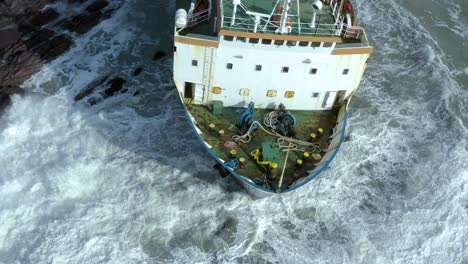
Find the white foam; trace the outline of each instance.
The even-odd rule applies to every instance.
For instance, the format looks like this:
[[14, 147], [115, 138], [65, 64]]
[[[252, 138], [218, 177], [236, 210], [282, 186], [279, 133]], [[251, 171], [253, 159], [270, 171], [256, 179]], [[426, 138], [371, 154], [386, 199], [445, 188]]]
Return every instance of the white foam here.
[[[468, 147], [467, 133], [457, 121], [459, 116], [451, 101], [464, 95], [462, 87], [454, 81], [441, 49], [414, 17], [394, 2], [357, 1], [359, 14], [369, 22], [368, 35], [377, 50], [370, 62], [364, 81], [351, 106], [352, 115], [349, 121], [352, 139], [343, 146], [331, 168], [310, 184], [290, 195], [253, 201], [241, 192], [229, 192], [235, 185], [227, 179], [220, 179], [211, 168], [212, 161], [192, 134], [170, 83], [161, 83], [170, 72], [170, 64], [155, 66], [147, 65], [138, 86], [142, 95], [138, 105], [124, 94], [88, 108], [71, 102], [74, 95], [91, 80], [111, 69], [118, 72], [117, 57], [124, 52], [135, 29], [125, 19], [135, 3], [130, 2], [113, 18], [77, 40], [79, 45], [55, 61], [50, 63], [25, 84], [26, 89], [42, 94], [13, 98], [13, 104], [0, 119], [0, 223], [0, 262], [11, 263], [155, 263], [263, 263], [456, 263], [467, 257], [464, 247], [468, 232], [465, 224], [468, 196], [466, 163]], [[145, 45], [158, 42], [145, 37]], [[387, 23], [397, 18], [399, 23]], [[136, 50], [125, 54], [137, 55]]]

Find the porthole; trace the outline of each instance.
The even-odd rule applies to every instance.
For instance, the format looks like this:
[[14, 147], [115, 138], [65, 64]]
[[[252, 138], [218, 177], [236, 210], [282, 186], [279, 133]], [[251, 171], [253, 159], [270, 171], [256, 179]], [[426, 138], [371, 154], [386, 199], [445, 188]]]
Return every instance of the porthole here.
[[249, 96], [249, 89], [245, 88], [241, 88], [243, 89], [240, 89], [240, 95], [243, 96]]
[[212, 88], [212, 93], [215, 94], [221, 94], [222, 92], [222, 88], [220, 87], [215, 87], [217, 86], [213, 87]]
[[293, 91], [286, 91], [285, 93], [285, 97], [288, 98], [293, 98], [295, 94], [295, 92]]
[[267, 92], [267, 96], [270, 97], [276, 97], [277, 93], [277, 91], [275, 90], [268, 90]]

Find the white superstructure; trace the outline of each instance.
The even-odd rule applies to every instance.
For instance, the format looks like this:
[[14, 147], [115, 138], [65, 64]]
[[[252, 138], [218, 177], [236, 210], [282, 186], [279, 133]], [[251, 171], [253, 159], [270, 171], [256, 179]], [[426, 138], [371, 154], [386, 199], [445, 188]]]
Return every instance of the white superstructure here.
[[[190, 33], [183, 35], [176, 33], [174, 53], [174, 79], [181, 95], [186, 98], [191, 98], [195, 104], [206, 104], [214, 100], [222, 101], [225, 106], [243, 107], [253, 100], [258, 107], [273, 108], [282, 102], [288, 109], [305, 110], [320, 110], [331, 109], [335, 103], [344, 102], [358, 87], [372, 49], [368, 44], [363, 28], [354, 27], [354, 30], [359, 31], [359, 38], [352, 43], [344, 43], [345, 38], [333, 34], [329, 36], [317, 36], [261, 33], [253, 33], [246, 29], [242, 31], [227, 30], [219, 27], [216, 37]], [[231, 23], [232, 18], [223, 18], [222, 24]], [[255, 18], [252, 27], [263, 27], [255, 24]], [[336, 25], [337, 31], [344, 25]]]

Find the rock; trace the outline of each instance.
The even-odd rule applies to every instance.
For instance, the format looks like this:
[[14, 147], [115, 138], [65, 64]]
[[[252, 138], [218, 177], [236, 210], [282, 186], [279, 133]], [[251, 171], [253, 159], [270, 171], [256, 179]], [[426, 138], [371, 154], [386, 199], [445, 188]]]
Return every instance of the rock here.
[[18, 24], [18, 30], [24, 34], [30, 33], [37, 30], [41, 29], [41, 27], [51, 22], [59, 17], [59, 13], [51, 8], [49, 8], [41, 12], [36, 10], [26, 9], [24, 13], [16, 16], [16, 20]]
[[[57, 11], [51, 8], [43, 8], [48, 4], [59, 1], [55, 0], [0, 0], [0, 84], [3, 90], [9, 85], [13, 87], [18, 86], [39, 70], [43, 64], [56, 58], [70, 48], [73, 43], [71, 38], [67, 33], [63, 34], [57, 33], [64, 29], [81, 34], [88, 31], [102, 20], [111, 16], [120, 5], [116, 4], [109, 8], [112, 2], [105, 0], [75, 0], [61, 1], [64, 6], [70, 5], [71, 18], [56, 22], [60, 15]], [[123, 83], [115, 79], [106, 93], [113, 94], [115, 89], [120, 91]], [[76, 95], [74, 99], [79, 100], [91, 94], [94, 89], [87, 87], [84, 91]], [[10, 97], [5, 92], [0, 90], [1, 104], [8, 102]], [[108, 80], [104, 79], [100, 85]], [[80, 5], [85, 5], [82, 7], [76, 8]]]
[[108, 76], [105, 76], [105, 77], [98, 79], [95, 80], [86, 86], [86, 88], [79, 93], [74, 97], [74, 101], [77, 101], [82, 99], [85, 97], [89, 96], [95, 89], [97, 87], [101, 85], [108, 80]]
[[24, 41], [24, 43], [28, 49], [28, 50], [32, 50], [34, 48], [39, 46], [45, 42], [46, 41], [47, 41], [55, 35], [55, 32], [51, 30], [47, 29], [42, 29], [32, 34], [31, 37], [30, 37]]
[[84, 34], [100, 22], [101, 18], [101, 12], [95, 12], [97, 13], [86, 14], [82, 14], [75, 16], [70, 20], [67, 20], [63, 23], [63, 27], [68, 30], [72, 32], [75, 32], [80, 34]]
[[152, 60], [155, 61], [159, 60], [167, 55], [166, 54], [166, 53], [162, 51], [157, 51], [154, 55]]
[[134, 69], [133, 76], [137, 76], [142, 72], [142, 68], [141, 67], [137, 68], [135, 71]]
[[108, 82], [111, 86], [104, 91], [107, 96], [112, 96], [117, 92], [123, 89], [123, 84], [127, 81], [122, 78], [118, 77], [113, 79]]
[[135, 91], [133, 94], [133, 96], [136, 96], [140, 94], [140, 92], [139, 91]]
[[3, 110], [10, 102], [10, 96], [16, 94], [23, 94], [24, 92], [24, 90], [16, 86], [12, 86], [8, 85], [10, 86], [0, 86], [0, 111], [4, 111]]
[[59, 13], [53, 9], [51, 8], [49, 8], [38, 14], [31, 19], [31, 24], [36, 25], [34, 26], [40, 27], [47, 24], [56, 19], [59, 17]]
[[7, 30], [0, 31], [0, 50], [13, 44], [19, 40], [20, 39], [20, 35], [17, 29], [5, 29]]
[[52, 60], [56, 58], [70, 48], [72, 41], [69, 36], [62, 34], [63, 35], [58, 35], [54, 37], [49, 40], [44, 44], [40, 46], [37, 52], [43, 60], [48, 61]]
[[96, 0], [86, 8], [86, 12], [87, 11], [91, 13], [92, 13], [100, 11], [106, 7], [107, 7], [109, 3], [105, 0]]
[[78, 3], [83, 3], [87, 1], [88, 0], [68, 0], [68, 3], [73, 3], [71, 4]]

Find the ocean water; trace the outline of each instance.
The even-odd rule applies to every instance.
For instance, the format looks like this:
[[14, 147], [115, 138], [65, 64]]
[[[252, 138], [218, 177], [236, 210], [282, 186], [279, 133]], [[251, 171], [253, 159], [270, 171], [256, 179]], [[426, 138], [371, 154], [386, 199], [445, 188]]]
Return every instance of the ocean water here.
[[[76, 44], [70, 51], [49, 64], [24, 84], [26, 95], [14, 98], [12, 104], [0, 117], [0, 263], [379, 263], [468, 263], [468, 2], [463, 0], [355, 1], [360, 21], [367, 24], [367, 34], [375, 49], [362, 84], [351, 105], [350, 131], [351, 140], [345, 143], [330, 169], [309, 185], [289, 195], [253, 200], [230, 180], [220, 178], [212, 168], [213, 162], [192, 134], [173, 87], [170, 56], [159, 61], [150, 60], [157, 50], [171, 50], [172, 19], [175, 7], [171, 1], [130, 0], [125, 2], [116, 14], [86, 34], [75, 38]], [[73, 98], [90, 82], [105, 75], [127, 78], [127, 92], [105, 99], [99, 89], [90, 95], [94, 105], [85, 100], [74, 102]], [[143, 73], [135, 78], [131, 73], [136, 67], [143, 67]]]

